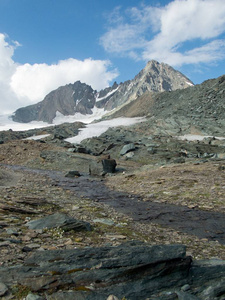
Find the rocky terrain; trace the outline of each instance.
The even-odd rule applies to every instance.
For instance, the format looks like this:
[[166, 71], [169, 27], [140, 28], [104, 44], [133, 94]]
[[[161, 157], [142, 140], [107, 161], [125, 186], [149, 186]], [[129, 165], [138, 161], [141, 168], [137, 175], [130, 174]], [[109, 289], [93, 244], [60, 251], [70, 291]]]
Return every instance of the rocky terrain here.
[[[0, 291], [4, 299], [95, 299], [224, 299], [225, 221], [224, 189], [225, 167], [225, 141], [211, 138], [195, 142], [179, 140], [171, 136], [153, 135], [147, 129], [148, 123], [142, 122], [131, 127], [110, 129], [100, 137], [86, 140], [75, 146], [65, 142], [62, 137], [64, 130], [58, 137], [52, 133], [41, 140], [9, 140], [10, 131], [6, 133], [7, 139], [1, 143], [0, 161], [1, 165], [0, 184], [1, 206], [0, 228], [1, 232], [0, 251], [1, 258], [0, 279]], [[110, 161], [116, 159], [115, 173], [108, 173], [104, 168], [103, 161]], [[127, 261], [130, 254], [134, 258]], [[89, 176], [92, 171], [96, 176]]]
[[107, 111], [109, 111], [133, 100], [145, 93], [147, 91], [155, 92], [170, 91], [178, 89], [183, 89], [194, 84], [182, 74], [166, 64], [160, 64], [155, 61], [150, 61], [142, 71], [133, 79], [120, 84], [114, 83], [112, 87], [107, 88], [98, 92], [94, 90], [88, 85], [80, 82], [80, 81], [61, 87], [47, 95], [44, 100], [36, 104], [21, 108], [16, 111], [12, 117], [13, 121], [25, 123], [35, 120], [51, 123], [58, 113], [59, 113], [65, 116], [80, 113], [84, 115], [93, 113], [92, 109], [95, 107], [103, 108]]
[[[152, 73], [148, 80], [162, 91], [169, 85], [169, 81], [157, 80], [154, 74], [162, 71], [165, 79], [171, 68], [153, 61], [130, 82], [122, 85], [130, 88], [129, 100], [105, 119], [120, 116], [147, 116], [143, 121], [131, 126], [110, 128], [100, 136], [87, 139], [74, 146], [64, 140], [78, 134], [79, 129], [85, 127], [83, 123], [64, 124], [21, 132], [9, 130], [0, 132], [0, 295], [3, 299], [32, 299], [149, 300], [225, 300], [225, 294], [225, 156], [225, 139], [217, 137], [224, 137], [224, 101], [225, 81], [223, 76], [196, 86], [190, 86], [186, 89], [156, 93], [146, 91], [146, 80], [149, 67]], [[110, 102], [117, 93], [121, 92], [121, 86], [116, 84], [99, 94], [92, 100], [98, 105], [103, 104], [112, 108], [114, 101]], [[195, 141], [182, 138], [186, 134], [196, 134], [209, 136]], [[80, 104], [84, 103], [82, 94], [94, 92], [78, 82], [83, 88]], [[57, 110], [62, 103], [60, 97], [55, 103]], [[133, 95], [139, 90], [141, 96], [134, 100]], [[31, 140], [35, 135], [41, 135], [39, 140]], [[68, 101], [68, 107], [73, 106], [73, 102]], [[69, 94], [74, 93], [71, 85]]]
[[218, 77], [220, 78], [208, 80], [199, 85], [192, 86], [185, 89], [168, 92], [158, 93], [151, 93], [147, 92], [135, 100], [125, 105], [117, 111], [110, 115], [110, 118], [123, 116], [130, 117], [148, 116], [148, 124], [154, 133], [175, 135], [190, 134], [196, 134], [220, 136], [224, 136], [225, 118], [225, 107], [224, 103], [225, 87], [225, 76]]

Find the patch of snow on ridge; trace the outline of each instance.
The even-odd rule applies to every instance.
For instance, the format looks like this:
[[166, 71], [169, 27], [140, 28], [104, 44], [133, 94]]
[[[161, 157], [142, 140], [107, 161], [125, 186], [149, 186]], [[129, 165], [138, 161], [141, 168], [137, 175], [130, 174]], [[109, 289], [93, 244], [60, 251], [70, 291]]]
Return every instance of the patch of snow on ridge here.
[[39, 140], [46, 137], [50, 136], [50, 134], [41, 134], [43, 135], [38, 135], [29, 137], [24, 139], [25, 140]]
[[177, 136], [177, 138], [181, 140], [185, 140], [185, 139], [189, 141], [193, 141], [198, 140], [200, 141], [204, 139], [205, 138], [211, 138], [215, 137], [213, 138], [220, 140], [224, 140], [225, 138], [225, 137], [208, 136], [199, 135], [186, 134], [186, 135], [181, 136]]
[[96, 107], [95, 106], [92, 110], [92, 114], [88, 114], [84, 115], [80, 113], [76, 113], [73, 115], [64, 116], [64, 115], [57, 111], [56, 113], [56, 117], [53, 119], [53, 123], [54, 125], [58, 125], [66, 122], [69, 123], [78, 122], [82, 122], [87, 124], [92, 122], [95, 120], [99, 119], [109, 111], [104, 111], [104, 109], [100, 109]]
[[195, 85], [187, 81], [186, 82], [187, 84], [191, 86], [193, 86]]
[[102, 134], [112, 127], [124, 126], [128, 126], [141, 122], [145, 120], [145, 118], [141, 117], [137, 117], [135, 118], [119, 118], [108, 120], [103, 121], [96, 123], [86, 125], [86, 127], [80, 130], [78, 135], [74, 137], [68, 138], [67, 137], [66, 141], [74, 144], [78, 144], [82, 141], [87, 138], [96, 137], [100, 136]]
[[96, 101], [97, 102], [107, 98], [108, 97], [114, 93], [118, 90], [119, 86], [117, 88], [113, 90], [108, 93], [103, 97], [99, 98], [97, 96]]
[[14, 131], [24, 131], [32, 129], [40, 128], [58, 125], [65, 123], [82, 122], [87, 124], [92, 122], [95, 120], [99, 119], [109, 111], [104, 111], [104, 109], [100, 109], [96, 107], [95, 106], [92, 110], [92, 114], [82, 115], [84, 114], [76, 113], [75, 115], [71, 115], [65, 116], [59, 112], [57, 112], [52, 124], [46, 123], [48, 122], [38, 121], [34, 121], [27, 123], [23, 123], [15, 122], [11, 119], [11, 115], [0, 115], [0, 131], [4, 131], [10, 129]]

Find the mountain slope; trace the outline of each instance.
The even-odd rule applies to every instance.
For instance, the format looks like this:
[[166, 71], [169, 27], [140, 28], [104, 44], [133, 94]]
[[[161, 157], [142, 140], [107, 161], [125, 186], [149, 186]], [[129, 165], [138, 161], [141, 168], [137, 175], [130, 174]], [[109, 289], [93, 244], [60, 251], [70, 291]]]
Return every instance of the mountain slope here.
[[152, 121], [157, 122], [162, 119], [165, 128], [168, 125], [179, 130], [185, 131], [187, 128], [189, 133], [191, 132], [191, 128], [198, 128], [198, 132], [202, 132], [208, 134], [224, 136], [225, 122], [225, 74], [219, 78], [208, 80], [198, 85], [181, 90], [171, 91], [172, 92], [155, 93], [147, 92], [133, 101], [125, 105], [109, 116], [109, 118], [122, 117], [120, 116], [129, 117], [133, 117], [148, 116]]
[[189, 79], [182, 74], [166, 64], [154, 61], [150, 61], [142, 71], [133, 79], [120, 84], [114, 83], [113, 86], [100, 91], [99, 93], [86, 84], [78, 81], [73, 84], [69, 84], [49, 93], [44, 99], [44, 100], [36, 104], [21, 108], [16, 111], [12, 117], [14, 121], [27, 123], [34, 120], [52, 123], [58, 112], [64, 115], [73, 115], [76, 113], [80, 113], [84, 115], [88, 114], [92, 114], [92, 110], [95, 106], [99, 108], [103, 108], [107, 111], [109, 111], [131, 101], [144, 94], [146, 91], [157, 92], [169, 91], [179, 89], [183, 89], [194, 84]]

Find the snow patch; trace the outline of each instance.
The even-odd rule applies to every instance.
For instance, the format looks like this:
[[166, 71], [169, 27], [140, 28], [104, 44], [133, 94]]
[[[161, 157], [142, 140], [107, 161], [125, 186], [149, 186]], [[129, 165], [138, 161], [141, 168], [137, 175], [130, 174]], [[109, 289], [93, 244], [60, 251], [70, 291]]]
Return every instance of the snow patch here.
[[114, 93], [118, 90], [119, 86], [117, 88], [111, 91], [104, 96], [105, 97], [98, 98], [98, 97], [97, 95], [96, 102], [102, 101], [101, 100], [105, 99]]
[[104, 111], [104, 109], [100, 109], [96, 107], [95, 106], [92, 110], [92, 114], [90, 114], [84, 115], [80, 113], [76, 113], [73, 115], [64, 116], [64, 115], [57, 111], [56, 113], [56, 117], [53, 119], [53, 123], [54, 125], [58, 125], [66, 122], [69, 123], [78, 122], [82, 122], [87, 124], [92, 122], [95, 120], [99, 119], [109, 111]]
[[23, 131], [37, 128], [41, 128], [49, 126], [52, 126], [52, 124], [50, 124], [40, 121], [35, 121], [28, 123], [22, 123], [14, 122], [11, 118], [10, 119], [11, 115], [1, 115], [0, 118], [0, 131], [3, 131], [11, 129], [14, 131]]
[[213, 137], [219, 140], [224, 140], [225, 138], [225, 137], [221, 137], [209, 136], [197, 135], [188, 134], [181, 136], [177, 136], [177, 138], [181, 140], [185, 140], [185, 139], [189, 141], [193, 141], [197, 140], [201, 141], [205, 138], [213, 138]]
[[186, 81], [186, 82], [189, 86], [193, 86], [195, 85], [191, 83]]
[[50, 134], [44, 134], [42, 135], [38, 135], [29, 137], [24, 139], [25, 140], [39, 140], [46, 137], [50, 136]]
[[87, 138], [96, 137], [100, 136], [102, 134], [112, 127], [124, 126], [128, 126], [141, 122], [145, 120], [145, 118], [141, 117], [137, 118], [118, 118], [110, 120], [107, 120], [96, 123], [86, 125], [86, 127], [80, 130], [78, 135], [74, 137], [68, 138], [67, 137], [66, 141], [74, 144], [78, 144], [82, 141]]

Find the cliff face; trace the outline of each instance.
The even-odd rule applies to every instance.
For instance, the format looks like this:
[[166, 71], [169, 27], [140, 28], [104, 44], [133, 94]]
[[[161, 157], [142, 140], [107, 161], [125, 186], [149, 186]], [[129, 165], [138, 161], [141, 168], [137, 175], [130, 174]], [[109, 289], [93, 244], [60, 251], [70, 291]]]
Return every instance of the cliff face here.
[[146, 91], [157, 92], [170, 91], [185, 88], [193, 84], [189, 79], [182, 74], [166, 64], [154, 61], [150, 61], [143, 70], [140, 71], [133, 80], [129, 80], [119, 85], [115, 82], [112, 87], [109, 87], [98, 92], [94, 90], [88, 85], [79, 81], [78, 81], [73, 84], [69, 84], [49, 93], [44, 99], [44, 100], [36, 104], [18, 109], [12, 117], [14, 121], [26, 123], [35, 120], [51, 123], [56, 116], [57, 111], [63, 115], [73, 115], [78, 112], [84, 115], [88, 114], [92, 114], [92, 109], [96, 106], [109, 111], [133, 100], [145, 93]]

